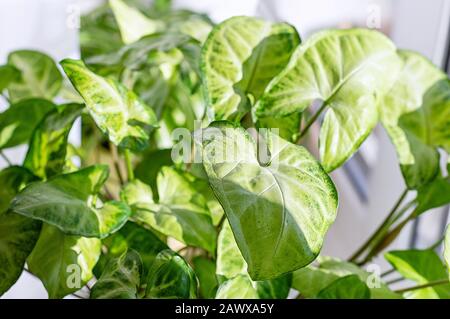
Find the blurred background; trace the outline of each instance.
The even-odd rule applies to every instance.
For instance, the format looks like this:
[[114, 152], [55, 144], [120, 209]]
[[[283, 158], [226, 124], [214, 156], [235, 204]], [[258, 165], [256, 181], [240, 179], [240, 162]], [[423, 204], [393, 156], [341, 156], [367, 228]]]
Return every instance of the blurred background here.
[[[173, 5], [177, 8], [190, 9], [208, 14], [215, 23], [235, 15], [259, 16], [269, 20], [290, 22], [298, 29], [303, 39], [318, 30], [325, 28], [345, 28], [357, 26], [377, 29], [388, 35], [399, 48], [414, 50], [426, 56], [449, 74], [450, 14], [450, 0], [310, 0], [174, 0]], [[332, 175], [339, 191], [340, 205], [337, 219], [328, 234], [323, 254], [346, 258], [367, 238], [383, 219], [405, 187], [396, 158], [395, 151], [383, 129], [378, 126], [356, 155]], [[0, 0], [0, 64], [6, 62], [8, 52], [19, 49], [35, 49], [43, 51], [58, 61], [67, 57], [79, 58], [79, 37], [80, 17], [105, 1], [96, 0]], [[392, 248], [429, 247], [438, 240], [448, 222], [449, 206], [424, 215], [414, 223], [397, 239]], [[17, 283], [3, 298], [46, 298], [47, 294], [38, 280], [24, 273]], [[7, 149], [6, 154], [18, 164], [22, 161], [26, 148]], [[71, 132], [71, 143], [79, 143], [81, 133], [78, 125]], [[383, 270], [385, 266], [381, 260], [374, 259], [374, 263]], [[310, 137], [316, 139], [319, 131], [317, 126]], [[0, 158], [0, 168], [6, 165]], [[0, 102], [0, 111], [4, 107]], [[448, 159], [442, 158], [443, 164]]]

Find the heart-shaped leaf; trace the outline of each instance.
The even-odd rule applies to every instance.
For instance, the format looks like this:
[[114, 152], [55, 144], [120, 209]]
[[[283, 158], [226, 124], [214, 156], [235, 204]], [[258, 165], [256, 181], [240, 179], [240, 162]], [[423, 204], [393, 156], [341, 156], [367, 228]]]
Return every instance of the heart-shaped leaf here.
[[42, 98], [52, 100], [58, 93], [62, 85], [62, 76], [52, 58], [45, 54], [37, 51], [25, 50], [11, 52], [8, 57], [8, 64], [19, 70], [21, 74], [20, 80], [9, 83], [8, 90], [10, 100], [14, 102], [28, 98]]
[[43, 178], [47, 178], [57, 174], [61, 173], [66, 162], [67, 144], [69, 134], [74, 122], [80, 116], [84, 106], [79, 104], [59, 105], [56, 109], [47, 114], [41, 123], [35, 129], [31, 138], [29, 148], [24, 161], [24, 167], [28, 168], [37, 176]]
[[73, 85], [83, 98], [92, 117], [100, 129], [106, 134], [115, 145], [136, 150], [141, 150], [148, 145], [149, 133], [152, 127], [157, 126], [157, 120], [155, 115], [151, 108], [143, 103], [139, 99], [133, 92], [128, 90], [120, 84], [95, 74], [86, 67], [82, 61], [66, 59], [60, 63]]
[[55, 108], [54, 104], [46, 100], [38, 99], [29, 99], [13, 104], [4, 112], [0, 114], [0, 149], [12, 147], [26, 142], [29, 140], [35, 128], [47, 113]]
[[[337, 204], [337, 194], [333, 182], [316, 161], [303, 147], [292, 144], [269, 132], [266, 139], [267, 149], [261, 148], [245, 130], [225, 122], [216, 122], [203, 132], [203, 163], [211, 185], [225, 211], [240, 250], [248, 265], [248, 271], [253, 280], [261, 280], [270, 279], [305, 266], [315, 259], [319, 252], [326, 232], [336, 216]], [[270, 161], [265, 159], [259, 164], [261, 151], [270, 154]]]
[[104, 165], [94, 165], [72, 173], [58, 175], [45, 182], [31, 183], [13, 199], [11, 206], [13, 211], [25, 216], [43, 221], [55, 226], [68, 235], [103, 238], [120, 229], [127, 220], [131, 212], [128, 206], [121, 202], [113, 201], [106, 202], [101, 208], [94, 206], [93, 199], [105, 182], [108, 176], [108, 167]]
[[438, 80], [444, 79], [446, 75], [425, 58], [416, 53], [400, 50], [399, 54], [404, 64], [392, 88], [383, 100], [379, 107], [381, 121], [386, 129], [396, 149], [402, 173], [409, 188], [417, 188], [433, 179], [439, 171], [439, 154], [436, 149], [439, 146], [445, 146], [446, 141], [442, 140], [450, 126], [447, 122], [450, 112], [450, 86], [448, 82]]
[[194, 272], [186, 261], [181, 256], [170, 250], [166, 250], [159, 253], [150, 271], [145, 296], [147, 298], [159, 298], [168, 299], [179, 298], [184, 299], [191, 298], [195, 298], [197, 293], [197, 279]]
[[4, 294], [19, 278], [22, 272], [26, 260], [33, 249], [38, 239], [41, 228], [41, 222], [31, 219], [22, 216], [11, 212], [8, 212], [0, 215], [0, 296]]
[[122, 193], [122, 199], [131, 206], [134, 212], [132, 219], [143, 226], [152, 228], [163, 234], [170, 236], [180, 241], [192, 246], [201, 247], [211, 252], [215, 252], [216, 233], [205, 198], [197, 192], [194, 183], [194, 178], [188, 174], [180, 172], [172, 168], [167, 167], [163, 167], [158, 175], [157, 182], [159, 197], [158, 203], [153, 202], [152, 195], [150, 187], [136, 180], [128, 184], [124, 189]]
[[372, 30], [362, 29], [324, 31], [317, 33], [297, 48], [285, 69], [273, 79], [256, 106], [257, 117], [284, 116], [297, 112], [302, 112], [316, 100], [322, 100], [322, 106], [318, 112], [326, 111], [322, 125], [319, 141], [321, 161], [326, 171], [331, 171], [340, 166], [353, 154], [367, 137], [375, 126], [378, 118], [377, 108], [380, 98], [388, 89], [393, 81], [400, 64], [394, 44], [382, 34]]
[[272, 23], [256, 18], [242, 16], [231, 18], [214, 27], [203, 46], [201, 61], [203, 77], [206, 90], [207, 105], [209, 106], [210, 118], [214, 120], [238, 120], [250, 110], [252, 102], [258, 99], [271, 79], [285, 67], [291, 54], [300, 42], [299, 36], [294, 27], [284, 23]]
[[57, 228], [48, 224], [44, 224], [37, 243], [28, 259], [27, 263], [31, 272], [41, 279], [48, 293], [49, 299], [62, 298], [67, 295], [81, 289], [93, 276], [92, 271], [101, 253], [101, 241], [96, 238], [88, 238], [66, 235]]
[[90, 297], [92, 299], [137, 299], [141, 282], [142, 262], [138, 253], [131, 249], [129, 249], [121, 254], [120, 256], [110, 260], [101, 276], [92, 289]]
[[[415, 250], [391, 251], [385, 254], [385, 257], [390, 264], [403, 276], [408, 279], [415, 281], [419, 285], [426, 284], [435, 281], [445, 279], [448, 277], [445, 266], [437, 254], [431, 249], [425, 250]], [[425, 298], [442, 298], [446, 299], [450, 298], [450, 284], [444, 284], [405, 293], [405, 297], [422, 299]]]

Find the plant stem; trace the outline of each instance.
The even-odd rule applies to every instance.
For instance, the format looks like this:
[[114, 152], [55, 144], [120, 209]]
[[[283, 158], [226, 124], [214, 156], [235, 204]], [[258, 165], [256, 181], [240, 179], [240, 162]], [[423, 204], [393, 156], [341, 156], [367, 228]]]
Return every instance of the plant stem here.
[[124, 150], [124, 154], [127, 170], [128, 181], [131, 181], [135, 179], [134, 174], [130, 151], [127, 149]]
[[0, 151], [0, 156], [6, 161], [9, 166], [12, 166], [13, 165], [11, 161], [9, 159], [3, 152], [4, 151]]
[[409, 190], [405, 189], [401, 194], [399, 198], [392, 208], [388, 215], [382, 223], [375, 231], [372, 235], [349, 259], [350, 262], [355, 262], [357, 258], [361, 256], [364, 252], [372, 243], [379, 235], [387, 227], [390, 225], [391, 218], [393, 217], [405, 198]]
[[397, 270], [393, 268], [389, 270], [384, 272], [380, 275], [381, 278], [386, 276], [396, 271]]
[[385, 282], [387, 283], [385, 284], [389, 285], [405, 280], [405, 278], [401, 277], [393, 279]]
[[299, 142], [308, 131], [309, 129], [320, 115], [325, 109], [326, 108], [328, 104], [324, 102], [316, 113], [310, 118], [301, 132], [300, 133], [297, 142]]
[[401, 289], [394, 291], [394, 292], [398, 293], [402, 293], [415, 290], [431, 287], [439, 285], [448, 284], [450, 280], [446, 279], [440, 279], [442, 280], [438, 280], [434, 281], [424, 284]]
[[116, 172], [121, 185], [122, 185], [125, 183], [122, 175], [120, 167], [118, 154], [116, 146], [110, 143], [110, 151], [113, 161]]

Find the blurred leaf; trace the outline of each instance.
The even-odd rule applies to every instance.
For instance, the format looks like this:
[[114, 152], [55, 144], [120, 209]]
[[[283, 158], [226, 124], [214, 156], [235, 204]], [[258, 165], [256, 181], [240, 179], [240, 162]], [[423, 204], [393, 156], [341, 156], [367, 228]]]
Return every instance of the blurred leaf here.
[[28, 98], [42, 98], [52, 100], [58, 93], [62, 85], [62, 76], [52, 58], [45, 54], [37, 51], [25, 50], [21, 50], [19, 51], [14, 51], [8, 55], [8, 64], [18, 69], [21, 73], [21, 77], [19, 81], [12, 82], [8, 87], [9, 99], [14, 102]]
[[152, 189], [156, 191], [157, 188], [156, 183], [158, 173], [163, 166], [169, 166], [174, 165], [171, 156], [172, 149], [161, 149], [155, 150], [145, 152], [142, 157], [141, 161], [136, 165], [135, 170], [135, 174], [136, 178], [147, 184], [151, 186]]
[[258, 294], [253, 282], [247, 274], [243, 274], [235, 277], [226, 281], [219, 286], [216, 296], [216, 299], [258, 299]]
[[370, 291], [366, 284], [356, 275], [349, 275], [340, 278], [334, 281], [329, 285], [320, 291], [318, 295], [318, 299], [370, 299]]
[[62, 298], [69, 294], [79, 290], [93, 277], [92, 270], [100, 255], [101, 251], [101, 241], [96, 238], [88, 238], [66, 235], [57, 228], [50, 225], [44, 224], [37, 243], [28, 259], [27, 263], [31, 272], [41, 279], [51, 299]]
[[[134, 181], [128, 184], [123, 190], [121, 194], [122, 199], [126, 201], [131, 206], [134, 213], [132, 219], [142, 226], [154, 229], [161, 233], [174, 238], [186, 244], [203, 248], [213, 253], [215, 251], [216, 235], [216, 231], [212, 223], [211, 216], [205, 199], [196, 189], [193, 184], [194, 180], [189, 174], [180, 172], [172, 168], [167, 167], [163, 167], [158, 175], [157, 181], [159, 198], [158, 203], [154, 203], [151, 197], [151, 191], [150, 187], [138, 181]], [[129, 200], [138, 197], [143, 198], [138, 201]], [[144, 198], [141, 194], [143, 193], [149, 194]]]
[[[429, 249], [425, 250], [415, 250], [411, 250], [395, 251], [391, 251], [385, 254], [385, 257], [390, 264], [404, 277], [414, 281], [419, 285], [426, 284], [438, 280], [444, 279], [448, 277], [445, 266], [439, 257], [434, 251]], [[431, 287], [412, 291], [405, 293], [405, 297], [410, 298], [424, 299], [433, 298], [441, 298], [446, 299], [450, 298], [450, 284], [446, 284], [444, 285], [438, 285]]]
[[127, 44], [134, 42], [146, 35], [155, 33], [163, 29], [164, 25], [161, 21], [153, 20], [147, 17], [137, 9], [129, 6], [121, 0], [109, 0], [109, 4], [115, 16], [120, 30], [123, 42]]
[[155, 298], [170, 299], [177, 298], [181, 299], [196, 298], [197, 290], [197, 280], [194, 272], [182, 257], [170, 250], [164, 250], [158, 254], [154, 263], [149, 273], [145, 297], [148, 298]]
[[10, 83], [20, 80], [20, 78], [21, 74], [19, 70], [13, 66], [9, 65], [1, 65], [0, 68], [0, 93], [9, 86]]
[[415, 210], [416, 214], [418, 215], [423, 213], [430, 209], [440, 207], [446, 205], [450, 203], [450, 176], [444, 177], [439, 175], [433, 180], [429, 183], [419, 187], [417, 191], [417, 202], [418, 204]]
[[217, 244], [217, 268], [216, 272], [219, 277], [223, 277], [229, 279], [236, 277], [238, 275], [247, 273], [247, 265], [237, 245], [232, 232], [229, 222], [225, 220], [222, 227], [218, 237]]
[[110, 139], [115, 145], [139, 151], [146, 147], [148, 144], [150, 130], [157, 125], [157, 120], [155, 115], [151, 108], [141, 102], [135, 94], [114, 81], [103, 78], [90, 71], [81, 61], [65, 59], [60, 63], [74, 86], [83, 98], [90, 113], [96, 123], [103, 132], [108, 135]]
[[256, 106], [257, 117], [286, 116], [296, 112], [302, 112], [316, 100], [322, 100], [320, 111], [326, 111], [321, 127], [319, 141], [321, 162], [324, 168], [328, 172], [338, 168], [355, 152], [368, 136], [378, 121], [378, 107], [380, 97], [389, 89], [394, 80], [400, 65], [394, 44], [381, 33], [366, 29], [348, 29], [344, 30], [328, 30], [317, 33], [296, 49], [285, 69], [273, 79]]
[[37, 99], [29, 99], [11, 105], [7, 110], [0, 114], [0, 149], [8, 148], [11, 147], [28, 142], [35, 128], [49, 111], [55, 109], [55, 105], [47, 100]]
[[102, 275], [92, 288], [90, 298], [93, 299], [137, 299], [140, 286], [142, 267], [142, 262], [138, 253], [132, 250], [127, 250], [118, 257], [113, 258], [109, 261]]
[[92, 199], [99, 191], [108, 177], [108, 167], [103, 165], [94, 165], [72, 173], [58, 175], [45, 182], [38, 182], [30, 184], [21, 191], [12, 201], [11, 209], [15, 212], [31, 218], [41, 220], [58, 228], [68, 235], [103, 238], [116, 231], [124, 225], [131, 212], [128, 206], [121, 202], [113, 201], [106, 202], [101, 208], [96, 207]]
[[279, 73], [287, 64], [291, 54], [300, 41], [296, 29], [286, 23], [279, 23], [273, 24], [260, 19], [240, 16], [231, 18], [214, 27], [203, 47], [201, 61], [203, 75], [210, 115], [210, 119], [217, 120], [230, 120], [239, 121], [243, 115], [249, 111], [252, 103], [248, 100], [250, 95], [252, 101], [258, 100], [265, 88], [275, 75]]
[[447, 271], [449, 274], [449, 279], [450, 277], [450, 227], [447, 227], [447, 230], [445, 235], [444, 246], [444, 257], [447, 267]]
[[19, 278], [22, 273], [25, 262], [35, 245], [41, 229], [41, 222], [31, 219], [22, 216], [11, 212], [0, 214], [0, 296], [4, 294]]
[[79, 104], [59, 105], [56, 109], [48, 113], [39, 124], [34, 131], [29, 144], [29, 148], [25, 158], [23, 166], [27, 168], [37, 176], [43, 178], [47, 178], [63, 172], [63, 169], [66, 162], [67, 144], [69, 134], [74, 122], [80, 116], [84, 106]]

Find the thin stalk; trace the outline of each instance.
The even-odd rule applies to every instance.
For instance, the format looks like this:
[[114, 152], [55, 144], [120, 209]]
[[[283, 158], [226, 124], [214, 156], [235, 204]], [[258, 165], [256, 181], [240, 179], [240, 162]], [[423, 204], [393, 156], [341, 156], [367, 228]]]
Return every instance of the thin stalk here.
[[328, 104], [324, 102], [319, 109], [308, 121], [303, 129], [299, 134], [297, 142], [299, 142], [308, 131], [309, 129], [317, 119], [320, 115], [326, 108]]
[[393, 268], [391, 269], [386, 271], [381, 274], [380, 277], [382, 278], [389, 275], [390, 274], [395, 272], [397, 270]]
[[405, 278], [401, 277], [393, 279], [385, 282], [387, 283], [385, 284], [389, 285], [405, 280]]
[[127, 149], [124, 150], [125, 164], [126, 162], [127, 171], [128, 181], [131, 181], [135, 179], [132, 162], [131, 158], [131, 154], [129, 150]]
[[359, 258], [364, 252], [372, 243], [386, 227], [388, 227], [392, 218], [404, 200], [408, 192], [406, 188], [401, 194], [399, 198], [392, 208], [388, 215], [383, 222], [375, 231], [372, 235], [349, 259], [350, 262], [355, 262], [357, 258]]
[[121, 172], [119, 158], [116, 146], [112, 144], [110, 144], [110, 151], [113, 161], [115, 169], [116, 172], [121, 185], [125, 184], [125, 182]]
[[442, 280], [438, 280], [427, 283], [426, 284], [418, 285], [402, 289], [397, 290], [393, 291], [397, 293], [402, 293], [430, 287], [446, 284], [450, 283], [448, 279], [440, 279]]
[[12, 166], [13, 165], [11, 161], [9, 159], [3, 152], [4, 151], [0, 151], [0, 156], [6, 161], [9, 166]]

